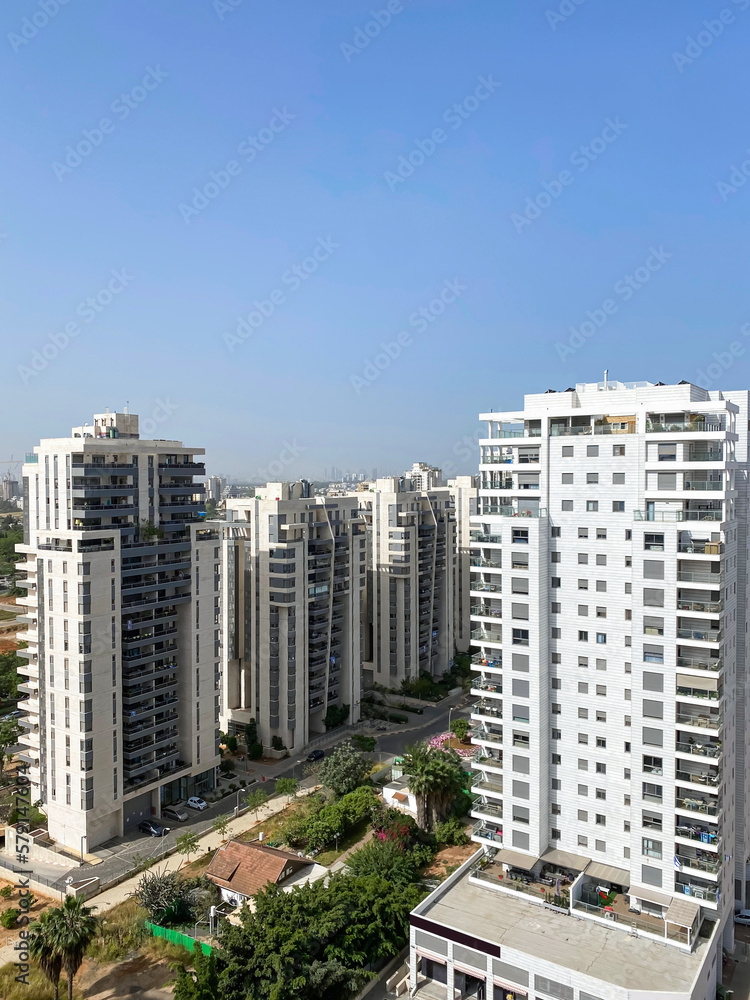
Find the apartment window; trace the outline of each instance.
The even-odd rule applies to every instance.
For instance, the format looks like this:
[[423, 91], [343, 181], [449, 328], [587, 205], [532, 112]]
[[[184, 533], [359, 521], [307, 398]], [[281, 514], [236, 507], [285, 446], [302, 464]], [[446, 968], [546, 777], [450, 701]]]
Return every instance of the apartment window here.
[[66, 774], [66, 804], [69, 805], [71, 804], [71, 778], [70, 774]]
[[596, 669], [599, 670], [606, 671], [607, 667], [607, 663], [606, 659], [596, 658]]
[[52, 692], [49, 699], [50, 701], [50, 721], [53, 725], [55, 722], [55, 696]]
[[583, 784], [578, 784], [578, 795], [585, 797], [588, 795], [588, 786]]
[[588, 539], [588, 529], [584, 527], [578, 527], [578, 539]]
[[552, 526], [551, 531], [551, 538], [557, 538], [561, 537], [561, 528], [558, 526]]
[[118, 745], [117, 734], [116, 731], [113, 735], [113, 762], [117, 762], [118, 756]]
[[69, 697], [65, 697], [64, 702], [65, 729], [70, 728], [70, 701]]
[[586, 480], [587, 484], [598, 484], [599, 480], [599, 476], [598, 473], [587, 473]]
[[562, 688], [561, 679], [559, 678], [551, 678], [551, 686], [553, 690], [559, 690]]
[[578, 640], [581, 641], [588, 641], [588, 633], [587, 631], [579, 630], [578, 633]]
[[564, 445], [562, 448], [562, 457], [574, 457], [574, 446], [570, 445]]
[[661, 803], [662, 799], [663, 788], [661, 785], [649, 782], [642, 782], [642, 796], [644, 800]]
[[613, 456], [625, 456], [625, 445], [613, 445], [612, 452]]
[[112, 704], [113, 724], [117, 724], [117, 694], [113, 692], [112, 699]]
[[599, 453], [599, 445], [587, 445], [587, 457], [598, 457]]
[[551, 607], [551, 614], [561, 614], [561, 603], [552, 602]]
[[595, 770], [599, 774], [606, 774], [606, 764], [602, 762], [597, 762]]
[[596, 565], [601, 566], [607, 566], [607, 558], [606, 554], [596, 554]]
[[606, 685], [596, 684], [596, 696], [606, 696], [607, 692], [607, 688]]
[[597, 788], [595, 794], [596, 798], [599, 800], [606, 800], [606, 789]]
[[586, 771], [588, 770], [588, 761], [584, 759], [578, 759], [578, 769]]
[[573, 500], [561, 500], [561, 507], [562, 511], [573, 511], [574, 507], [574, 503]]
[[596, 721], [606, 723], [607, 718], [606, 716], [606, 712], [597, 710], [596, 713]]
[[588, 694], [588, 682], [578, 682], [578, 693], [583, 694]]
[[625, 501], [612, 501], [612, 512], [624, 512], [625, 508]]
[[645, 718], [663, 719], [664, 709], [663, 703], [654, 700], [644, 699], [643, 702], [643, 714]]
[[596, 814], [595, 821], [595, 825], [600, 826], [606, 826], [606, 818], [604, 814]]
[[642, 854], [645, 856], [661, 860], [662, 858], [662, 842], [654, 839], [644, 837], [642, 840]]
[[557, 729], [552, 729], [551, 734], [551, 738], [554, 740], [559, 740], [562, 738], [562, 734], [561, 730]]
[[615, 485], [621, 485], [625, 484], [625, 473], [612, 473], [612, 483]]
[[584, 605], [578, 605], [578, 616], [588, 616], [588, 606]]
[[557, 577], [551, 577], [551, 588], [561, 588], [561, 578]]
[[65, 740], [65, 766], [70, 768], [71, 764], [70, 737], [66, 735]]
[[588, 709], [581, 707], [577, 709], [579, 719], [588, 719]]
[[606, 644], [607, 640], [607, 636], [606, 633], [596, 633], [596, 642], [599, 644]]
[[643, 605], [651, 607], [664, 607], [664, 590], [652, 588], [643, 588]]
[[552, 707], [551, 708], [552, 714], [555, 714], [560, 715], [562, 710], [560, 704], [558, 703], [552, 703]]
[[551, 840], [560, 840], [562, 836], [561, 829], [551, 828]]
[[607, 618], [607, 611], [606, 607], [600, 606], [596, 606], [596, 618]]
[[573, 484], [574, 480], [574, 473], [562, 473], [562, 477], [561, 480], [563, 485]]
[[577, 842], [578, 846], [587, 847], [588, 845], [588, 840], [587, 836], [578, 835]]
[[588, 590], [588, 580], [578, 578], [578, 590]]
[[554, 754], [554, 752], [551, 756], [551, 761], [553, 765], [561, 765], [562, 761], [562, 758], [560, 754]]
[[647, 829], [652, 829], [660, 831], [662, 830], [662, 818], [661, 814], [657, 814], [649, 811], [644, 810], [642, 813], [642, 826]]
[[597, 737], [596, 742], [596, 748], [606, 749], [606, 738], [601, 737]]
[[579, 565], [584, 565], [588, 564], [588, 554], [579, 552], [577, 555], [577, 561]]
[[582, 745], [588, 745], [588, 734], [578, 733], [578, 743]]
[[551, 554], [551, 563], [561, 563], [561, 553], [558, 551], [552, 551]]
[[552, 790], [561, 790], [562, 786], [561, 779], [553, 778], [551, 782], [551, 786]]
[[606, 842], [602, 840], [595, 840], [595, 850], [602, 853], [606, 852]]
[[529, 646], [529, 630], [525, 629], [512, 629], [512, 644], [517, 645], [522, 645]]
[[113, 798], [116, 800], [118, 797], [118, 775], [117, 768], [114, 768], [113, 775]]
[[589, 662], [588, 657], [584, 656], [578, 656], [578, 666], [581, 668], [588, 668]]
[[588, 812], [585, 810], [577, 810], [577, 817], [579, 822], [588, 822]]

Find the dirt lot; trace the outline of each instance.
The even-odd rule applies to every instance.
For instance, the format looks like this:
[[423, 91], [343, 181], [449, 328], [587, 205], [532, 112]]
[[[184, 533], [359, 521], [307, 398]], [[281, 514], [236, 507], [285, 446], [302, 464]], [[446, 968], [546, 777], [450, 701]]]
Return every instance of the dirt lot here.
[[173, 1000], [172, 988], [163, 988], [174, 979], [176, 974], [170, 969], [168, 960], [156, 960], [146, 955], [138, 954], [133, 959], [111, 965], [105, 965], [85, 959], [81, 970], [75, 980], [76, 986], [80, 993], [89, 1000], [119, 1000], [137, 995], [140, 1000]]
[[477, 844], [471, 843], [465, 846], [455, 847], [446, 847], [439, 851], [429, 868], [423, 873], [429, 878], [445, 878], [449, 873], [449, 869], [454, 870], [462, 864], [476, 852]]

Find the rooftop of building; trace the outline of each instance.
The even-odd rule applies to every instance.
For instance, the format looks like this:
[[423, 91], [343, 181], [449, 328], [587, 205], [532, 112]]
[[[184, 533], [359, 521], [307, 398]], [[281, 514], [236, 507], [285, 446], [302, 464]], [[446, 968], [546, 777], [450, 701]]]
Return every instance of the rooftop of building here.
[[413, 914], [443, 926], [530, 956], [543, 956], [545, 961], [632, 991], [677, 993], [689, 992], [706, 958], [709, 939], [700, 937], [691, 953], [667, 944], [628, 934], [595, 921], [560, 913], [519, 896], [508, 895], [470, 883], [467, 869], [458, 872], [414, 910]]
[[[70, 436], [55, 438], [42, 438], [39, 445], [34, 446], [34, 455], [50, 451], [93, 451], [98, 454], [108, 451], [113, 451], [118, 454], [134, 449], [141, 453], [147, 450], [193, 455], [205, 455], [205, 448], [187, 447], [178, 439], [142, 438], [140, 432], [140, 420], [138, 415], [127, 412], [113, 414], [108, 410], [102, 414], [94, 414], [93, 423], [71, 428]], [[154, 416], [143, 421], [143, 429], [148, 432], [154, 430], [165, 418], [158, 406], [154, 411]], [[31, 454], [25, 461], [34, 463], [35, 459]]]
[[520, 410], [481, 413], [480, 420], [510, 421], [522, 420], [533, 414], [541, 416], [547, 413], [577, 411], [584, 413], [624, 413], [637, 408], [651, 408], [655, 411], [670, 412], [704, 406], [713, 406], [720, 410], [732, 408], [732, 397], [740, 395], [740, 391], [709, 390], [699, 385], [683, 380], [676, 384], [654, 383], [647, 381], [628, 382], [606, 379], [599, 382], [577, 383], [562, 390], [548, 389], [542, 393], [524, 394], [524, 408]]

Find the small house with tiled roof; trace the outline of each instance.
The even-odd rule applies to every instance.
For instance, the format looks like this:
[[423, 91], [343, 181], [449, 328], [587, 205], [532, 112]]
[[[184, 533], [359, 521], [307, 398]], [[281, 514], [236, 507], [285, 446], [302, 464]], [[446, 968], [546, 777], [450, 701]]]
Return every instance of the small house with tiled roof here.
[[206, 871], [207, 877], [217, 885], [225, 901], [238, 905], [246, 901], [269, 884], [276, 884], [286, 891], [306, 882], [315, 881], [327, 874], [328, 869], [303, 856], [263, 845], [259, 840], [248, 843], [237, 840], [230, 840], [216, 851]]

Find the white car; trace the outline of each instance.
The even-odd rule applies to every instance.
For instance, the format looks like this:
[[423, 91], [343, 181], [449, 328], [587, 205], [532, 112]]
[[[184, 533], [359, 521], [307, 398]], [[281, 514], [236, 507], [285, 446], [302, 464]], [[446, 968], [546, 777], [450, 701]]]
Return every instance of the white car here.
[[187, 801], [187, 807], [200, 811], [202, 811], [208, 808], [208, 805], [205, 800], [197, 796], [192, 796]]
[[735, 913], [734, 918], [735, 923], [750, 926], [750, 909], [741, 909]]

